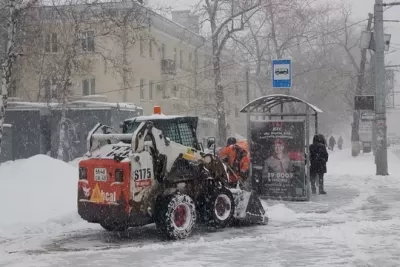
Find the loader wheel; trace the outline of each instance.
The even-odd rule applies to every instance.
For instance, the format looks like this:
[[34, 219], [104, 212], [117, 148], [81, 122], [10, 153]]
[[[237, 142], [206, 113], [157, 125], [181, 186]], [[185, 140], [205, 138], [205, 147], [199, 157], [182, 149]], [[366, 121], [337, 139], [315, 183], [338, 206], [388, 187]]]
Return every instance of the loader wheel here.
[[206, 225], [213, 227], [224, 228], [230, 224], [233, 220], [235, 207], [234, 200], [232, 193], [227, 188], [223, 187], [221, 188], [216, 188], [206, 202], [205, 209], [206, 207], [206, 216], [209, 218], [206, 218]]
[[125, 224], [114, 224], [104, 223], [100, 223], [101, 226], [106, 230], [112, 232], [121, 232], [126, 231], [129, 227]]
[[155, 221], [156, 226], [160, 233], [170, 239], [185, 239], [191, 234], [193, 229], [196, 222], [196, 212], [195, 205], [192, 199], [187, 195], [180, 193], [176, 193], [160, 200], [158, 203], [159, 210], [155, 212], [157, 213]]

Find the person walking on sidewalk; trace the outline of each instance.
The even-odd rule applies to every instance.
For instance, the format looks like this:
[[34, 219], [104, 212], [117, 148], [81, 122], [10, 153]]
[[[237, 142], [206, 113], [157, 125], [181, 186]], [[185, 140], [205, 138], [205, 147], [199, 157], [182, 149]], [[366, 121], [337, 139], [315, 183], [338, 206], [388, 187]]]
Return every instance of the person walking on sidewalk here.
[[329, 156], [326, 147], [324, 143], [324, 137], [320, 134], [316, 134], [313, 139], [313, 144], [311, 144], [309, 148], [310, 152], [310, 180], [313, 194], [316, 194], [316, 188], [315, 184], [318, 175], [319, 187], [319, 194], [327, 194], [324, 190], [324, 175], [327, 171], [326, 163], [328, 162], [328, 158]]
[[332, 136], [329, 138], [329, 149], [333, 151], [334, 149], [334, 145], [335, 147], [336, 142], [335, 138]]
[[342, 150], [343, 144], [343, 139], [341, 135], [338, 140], [338, 144], [337, 142], [339, 150]]

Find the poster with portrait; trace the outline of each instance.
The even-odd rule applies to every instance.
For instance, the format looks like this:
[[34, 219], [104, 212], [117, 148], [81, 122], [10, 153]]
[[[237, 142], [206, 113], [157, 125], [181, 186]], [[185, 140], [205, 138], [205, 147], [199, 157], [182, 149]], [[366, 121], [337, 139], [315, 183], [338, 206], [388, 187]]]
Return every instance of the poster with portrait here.
[[271, 199], [300, 200], [307, 197], [307, 189], [305, 171], [305, 121], [257, 121], [251, 121], [251, 147], [250, 152], [251, 156], [253, 188], [263, 197]]

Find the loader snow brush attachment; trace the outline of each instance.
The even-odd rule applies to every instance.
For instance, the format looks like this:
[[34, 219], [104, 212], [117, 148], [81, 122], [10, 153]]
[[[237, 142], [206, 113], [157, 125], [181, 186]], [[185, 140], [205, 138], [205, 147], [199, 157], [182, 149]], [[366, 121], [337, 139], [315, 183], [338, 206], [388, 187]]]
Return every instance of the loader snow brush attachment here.
[[234, 216], [235, 220], [235, 224], [244, 225], [252, 225], [256, 224], [263, 225], [268, 225], [268, 217], [264, 209], [260, 200], [255, 193], [243, 190], [238, 188], [233, 188], [235, 189], [230, 189], [233, 195], [235, 204], [235, 211]]

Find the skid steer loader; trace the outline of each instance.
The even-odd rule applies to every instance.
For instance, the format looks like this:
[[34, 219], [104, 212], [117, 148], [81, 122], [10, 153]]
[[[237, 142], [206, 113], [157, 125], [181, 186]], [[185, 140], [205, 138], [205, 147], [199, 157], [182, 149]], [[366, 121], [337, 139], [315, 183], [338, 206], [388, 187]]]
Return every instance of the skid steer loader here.
[[79, 164], [78, 199], [78, 213], [86, 221], [99, 224], [108, 231], [123, 231], [130, 227], [141, 226], [154, 223], [161, 234], [173, 239], [182, 239], [190, 235], [196, 222], [216, 227], [226, 227], [236, 221], [257, 224], [268, 224], [268, 218], [259, 199], [249, 192], [237, 188], [229, 188], [226, 166], [215, 156], [204, 152], [196, 137], [197, 117], [167, 116], [160, 114], [150, 116], [143, 116], [124, 121], [121, 134], [106, 125], [98, 124], [88, 133], [87, 144], [88, 152]]

